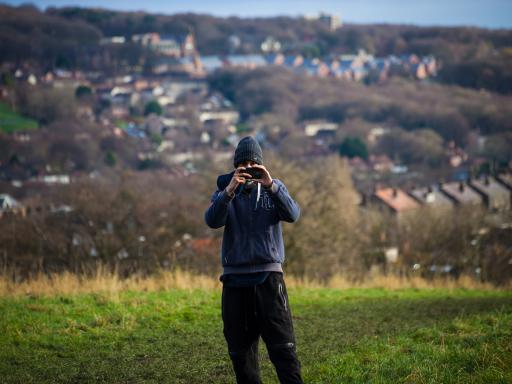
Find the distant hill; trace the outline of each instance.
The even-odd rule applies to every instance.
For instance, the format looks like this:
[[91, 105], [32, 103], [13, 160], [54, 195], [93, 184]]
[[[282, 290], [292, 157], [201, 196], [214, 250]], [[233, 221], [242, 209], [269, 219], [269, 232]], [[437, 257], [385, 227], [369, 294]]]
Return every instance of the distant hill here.
[[[138, 12], [122, 12], [100, 9], [71, 7], [61, 8], [49, 8], [43, 12], [32, 6], [12, 7], [0, 5], [0, 62], [32, 59], [47, 67], [55, 66], [82, 67], [89, 65], [91, 54], [99, 50], [100, 37], [120, 35], [127, 37], [143, 32], [157, 32], [163, 35], [177, 35], [192, 31], [195, 35], [201, 55], [236, 53], [260, 53], [260, 44], [269, 35], [280, 41], [287, 53], [300, 53], [307, 56], [325, 56], [331, 54], [350, 53], [363, 49], [378, 56], [393, 54], [415, 53], [421, 55], [433, 54], [442, 62], [444, 67], [440, 74], [441, 81], [476, 88], [483, 88], [502, 93], [512, 93], [512, 30], [493, 30], [464, 27], [421, 27], [406, 25], [360, 25], [348, 24], [336, 30], [331, 30], [319, 21], [287, 17], [257, 18], [250, 19], [234, 17], [225, 18], [196, 14], [183, 14], [167, 15]], [[108, 53], [112, 56], [134, 57], [145, 53], [129, 48]], [[240, 44], [233, 46], [230, 42], [231, 36], [236, 36]]]

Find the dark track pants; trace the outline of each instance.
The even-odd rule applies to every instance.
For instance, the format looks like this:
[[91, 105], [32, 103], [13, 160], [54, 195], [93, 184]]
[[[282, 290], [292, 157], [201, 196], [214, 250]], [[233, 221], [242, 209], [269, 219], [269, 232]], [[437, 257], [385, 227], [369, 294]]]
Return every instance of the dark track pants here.
[[300, 363], [296, 355], [295, 340], [287, 293], [282, 273], [272, 271], [262, 284], [248, 287], [232, 287], [224, 286], [222, 293], [222, 315], [224, 326], [224, 335], [227, 341], [229, 354], [232, 361], [238, 384], [261, 384], [259, 371], [258, 354], [258, 343], [260, 334], [267, 347], [269, 356], [276, 369], [281, 384], [303, 383], [300, 373]]

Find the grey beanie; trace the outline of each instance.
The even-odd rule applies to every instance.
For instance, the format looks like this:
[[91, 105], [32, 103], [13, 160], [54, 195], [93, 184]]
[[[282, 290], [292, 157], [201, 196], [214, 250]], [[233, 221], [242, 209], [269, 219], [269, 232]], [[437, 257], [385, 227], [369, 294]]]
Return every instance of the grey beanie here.
[[245, 161], [249, 160], [253, 161], [258, 164], [262, 165], [263, 161], [263, 157], [262, 150], [259, 144], [253, 137], [247, 136], [240, 140], [236, 148], [234, 158], [234, 166], [237, 167], [237, 165]]

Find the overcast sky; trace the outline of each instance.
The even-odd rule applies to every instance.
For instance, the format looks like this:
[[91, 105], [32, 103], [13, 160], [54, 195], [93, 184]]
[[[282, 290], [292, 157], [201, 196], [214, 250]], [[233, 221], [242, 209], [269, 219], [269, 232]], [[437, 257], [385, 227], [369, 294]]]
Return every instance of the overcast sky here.
[[120, 10], [142, 10], [154, 13], [176, 13], [185, 12], [204, 13], [222, 16], [236, 15], [244, 17], [259, 16], [289, 15], [291, 16], [316, 14], [322, 11], [340, 15], [343, 21], [358, 23], [399, 23], [423, 25], [471, 25], [492, 28], [512, 28], [512, 0], [358, 0], [281, 0], [277, 1], [263, 0], [144, 0], [36, 0], [32, 1], [22, 0], [0, 0], [0, 3], [17, 5], [29, 2], [43, 9], [49, 6], [61, 6], [77, 5], [85, 7], [99, 7]]

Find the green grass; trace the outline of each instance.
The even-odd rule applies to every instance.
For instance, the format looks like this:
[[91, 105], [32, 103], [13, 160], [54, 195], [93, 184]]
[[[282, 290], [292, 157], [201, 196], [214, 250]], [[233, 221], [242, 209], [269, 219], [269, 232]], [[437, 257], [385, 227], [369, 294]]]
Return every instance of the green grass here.
[[8, 105], [0, 102], [0, 132], [8, 133], [12, 133], [17, 131], [32, 130], [38, 128], [38, 123], [34, 120], [20, 115], [12, 111]]
[[[304, 380], [311, 383], [512, 383], [512, 292], [454, 290], [412, 290], [389, 291], [374, 289], [333, 290], [329, 289], [290, 289], [289, 292]], [[5, 383], [232, 383], [234, 379], [222, 332], [219, 292], [174, 290], [163, 292], [124, 292], [113, 298], [105, 293], [75, 296], [0, 298], [0, 376]], [[278, 383], [262, 343], [260, 347], [264, 383]]]

